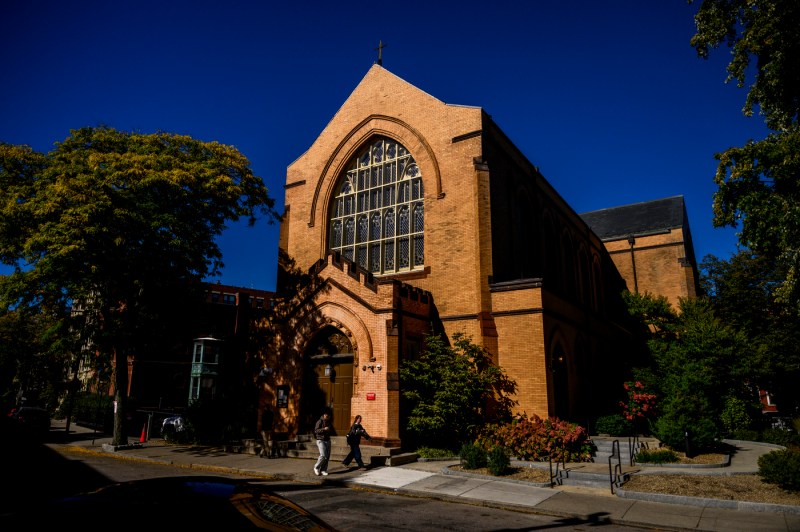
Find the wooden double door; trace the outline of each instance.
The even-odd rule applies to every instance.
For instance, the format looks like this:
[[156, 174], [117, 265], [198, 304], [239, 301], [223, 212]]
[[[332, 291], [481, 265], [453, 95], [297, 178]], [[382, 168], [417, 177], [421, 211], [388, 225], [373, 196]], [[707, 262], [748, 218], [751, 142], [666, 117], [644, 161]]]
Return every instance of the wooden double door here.
[[345, 435], [351, 426], [351, 401], [353, 393], [353, 356], [337, 355], [326, 359], [312, 361], [313, 374], [316, 378], [307, 382], [313, 389], [308, 391], [306, 406], [309, 413], [313, 413], [315, 422], [326, 408], [332, 414], [332, 422], [337, 435]]

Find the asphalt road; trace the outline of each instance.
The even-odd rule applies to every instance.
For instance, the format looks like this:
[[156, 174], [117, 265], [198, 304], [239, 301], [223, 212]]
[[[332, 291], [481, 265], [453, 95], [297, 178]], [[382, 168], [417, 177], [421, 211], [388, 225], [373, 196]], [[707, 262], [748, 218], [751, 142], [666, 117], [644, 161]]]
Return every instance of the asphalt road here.
[[[311, 512], [339, 530], [354, 531], [394, 530], [403, 531], [455, 531], [588, 530], [598, 525], [581, 521], [423, 498], [374, 492], [369, 490], [305, 484], [301, 482], [255, 480]], [[7, 438], [2, 444], [6, 496], [0, 498], [0, 514], [27, 512], [34, 518], [48, 501], [120, 482], [153, 478], [206, 474], [159, 464], [149, 464], [122, 459], [113, 455], [105, 456], [74, 452], [57, 443], [44, 444], [33, 441], [9, 442]], [[646, 529], [603, 524], [604, 531], [633, 531]], [[233, 475], [218, 475], [230, 478], [243, 478]]]

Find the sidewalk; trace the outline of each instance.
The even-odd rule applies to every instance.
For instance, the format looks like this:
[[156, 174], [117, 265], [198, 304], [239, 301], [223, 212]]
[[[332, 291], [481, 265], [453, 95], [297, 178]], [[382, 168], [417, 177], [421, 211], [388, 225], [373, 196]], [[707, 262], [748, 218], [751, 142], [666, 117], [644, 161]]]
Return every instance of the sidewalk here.
[[[592, 522], [655, 528], [663, 530], [744, 531], [800, 531], [800, 506], [786, 506], [626, 492], [621, 488], [614, 496], [610, 491], [576, 486], [537, 487], [525, 482], [472, 475], [462, 475], [447, 469], [458, 461], [417, 462], [395, 467], [381, 467], [364, 471], [346, 468], [337, 463], [332, 463], [327, 477], [313, 475], [313, 460], [292, 458], [268, 459], [249, 454], [225, 453], [220, 448], [165, 444], [162, 440], [152, 440], [142, 443], [130, 439], [130, 445], [116, 451], [110, 444], [110, 437], [73, 424], [64, 442], [50, 445], [68, 446], [84, 452], [107, 453], [120, 458], [141, 460], [167, 464], [176, 467], [222, 473], [235, 473], [253, 477], [321, 484], [337, 484], [356, 488], [361, 487], [429, 498], [524, 511], [561, 517], [573, 517]], [[757, 458], [775, 447], [751, 442], [736, 442], [738, 449], [728, 467], [715, 469], [684, 469], [681, 474], [728, 474], [757, 472]], [[648, 467], [642, 474], [664, 472], [662, 468]], [[53, 421], [53, 430], [64, 429], [63, 421]]]

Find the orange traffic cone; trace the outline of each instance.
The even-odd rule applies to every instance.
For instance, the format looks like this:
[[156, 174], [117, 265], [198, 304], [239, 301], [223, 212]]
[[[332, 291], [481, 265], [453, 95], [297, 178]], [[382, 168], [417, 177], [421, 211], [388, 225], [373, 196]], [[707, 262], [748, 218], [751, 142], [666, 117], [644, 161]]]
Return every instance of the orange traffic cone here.
[[140, 443], [145, 443], [146, 441], [146, 423], [143, 427], [140, 438]]

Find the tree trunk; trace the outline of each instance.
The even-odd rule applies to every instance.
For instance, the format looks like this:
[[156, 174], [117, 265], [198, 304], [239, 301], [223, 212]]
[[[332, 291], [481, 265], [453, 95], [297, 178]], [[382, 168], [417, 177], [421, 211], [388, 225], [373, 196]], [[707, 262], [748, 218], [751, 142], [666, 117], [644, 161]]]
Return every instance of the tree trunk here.
[[115, 387], [114, 400], [114, 420], [112, 445], [119, 446], [128, 444], [127, 429], [127, 398], [128, 376], [128, 368], [127, 357], [121, 349], [114, 349], [115, 356], [114, 373], [114, 381]]

